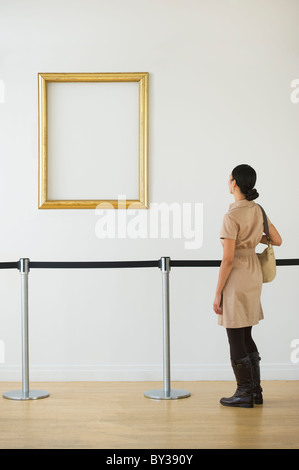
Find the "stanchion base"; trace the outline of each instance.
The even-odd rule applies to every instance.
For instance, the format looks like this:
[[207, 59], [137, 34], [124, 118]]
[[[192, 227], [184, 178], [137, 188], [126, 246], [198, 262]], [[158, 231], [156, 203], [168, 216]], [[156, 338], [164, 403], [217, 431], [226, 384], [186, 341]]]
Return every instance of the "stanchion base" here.
[[28, 392], [24, 392], [21, 390], [14, 390], [16, 391], [12, 391], [4, 393], [2, 397], [13, 400], [33, 400], [38, 399], [45, 398], [49, 396], [49, 394], [47, 391], [39, 390], [31, 390]]
[[150, 390], [144, 393], [144, 396], [148, 398], [160, 400], [171, 400], [175, 399], [186, 398], [190, 396], [190, 392], [186, 391], [187, 390], [172, 389], [169, 394], [167, 393], [162, 389], [158, 389], [156, 390]]

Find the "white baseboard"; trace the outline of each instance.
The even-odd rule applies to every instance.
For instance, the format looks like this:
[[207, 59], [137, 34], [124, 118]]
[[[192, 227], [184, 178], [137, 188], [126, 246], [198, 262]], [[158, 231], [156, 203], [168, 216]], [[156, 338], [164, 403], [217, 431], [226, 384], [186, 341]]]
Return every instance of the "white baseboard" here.
[[[61, 382], [74, 381], [163, 381], [163, 364], [116, 364], [72, 365], [68, 364], [60, 365], [54, 364], [52, 365], [30, 365], [29, 376], [30, 381], [40, 382], [55, 381]], [[234, 380], [233, 372], [229, 363], [209, 364], [203, 364], [173, 364], [171, 367], [171, 380], [173, 381]], [[262, 380], [299, 380], [299, 368], [298, 364], [286, 363], [261, 364], [261, 372]], [[0, 381], [4, 381], [20, 382], [22, 379], [22, 373], [21, 366], [17, 365], [10, 365], [0, 364]]]

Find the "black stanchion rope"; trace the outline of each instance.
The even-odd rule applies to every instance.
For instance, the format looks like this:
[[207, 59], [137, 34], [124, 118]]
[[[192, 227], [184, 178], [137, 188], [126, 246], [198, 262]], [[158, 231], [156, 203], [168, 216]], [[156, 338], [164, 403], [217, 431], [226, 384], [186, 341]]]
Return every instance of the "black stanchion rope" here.
[[[46, 262], [40, 261], [37, 262], [28, 260], [30, 268], [35, 269], [50, 268], [59, 269], [68, 268], [73, 269], [106, 268], [132, 268], [153, 267], [157, 267], [161, 268], [161, 259], [157, 260], [133, 261], [71, 261], [67, 262], [61, 261], [50, 261]], [[170, 258], [170, 267], [217, 267], [221, 265], [221, 260], [174, 260]], [[290, 266], [299, 265], [299, 259], [276, 259], [276, 266]], [[15, 262], [0, 262], [0, 269], [20, 269], [20, 261]]]
[[75, 268], [79, 269], [90, 268], [118, 268], [151, 267], [159, 267], [160, 263], [160, 260], [154, 261], [148, 260], [150, 261], [92, 261], [84, 262], [86, 261], [70, 262], [30, 262], [30, 268]]
[[19, 262], [1, 262], [0, 265], [0, 269], [18, 269], [19, 267]]

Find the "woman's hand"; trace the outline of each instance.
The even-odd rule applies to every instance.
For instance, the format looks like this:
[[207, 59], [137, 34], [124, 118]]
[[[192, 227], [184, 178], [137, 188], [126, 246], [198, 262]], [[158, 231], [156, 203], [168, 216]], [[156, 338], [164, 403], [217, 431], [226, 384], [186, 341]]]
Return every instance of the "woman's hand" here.
[[222, 310], [220, 306], [222, 298], [222, 294], [220, 294], [216, 293], [213, 305], [213, 309], [216, 314], [222, 314]]

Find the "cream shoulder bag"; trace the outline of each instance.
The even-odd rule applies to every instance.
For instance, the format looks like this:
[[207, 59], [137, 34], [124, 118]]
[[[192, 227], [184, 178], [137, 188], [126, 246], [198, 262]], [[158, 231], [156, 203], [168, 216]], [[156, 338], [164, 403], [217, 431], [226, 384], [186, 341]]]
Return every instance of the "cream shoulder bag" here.
[[267, 219], [266, 214], [263, 208], [258, 204], [262, 210], [264, 222], [264, 229], [267, 239], [268, 247], [261, 253], [257, 253], [261, 265], [263, 276], [263, 283], [271, 282], [275, 278], [276, 274], [276, 262], [273, 247], [270, 240], [268, 223]]

